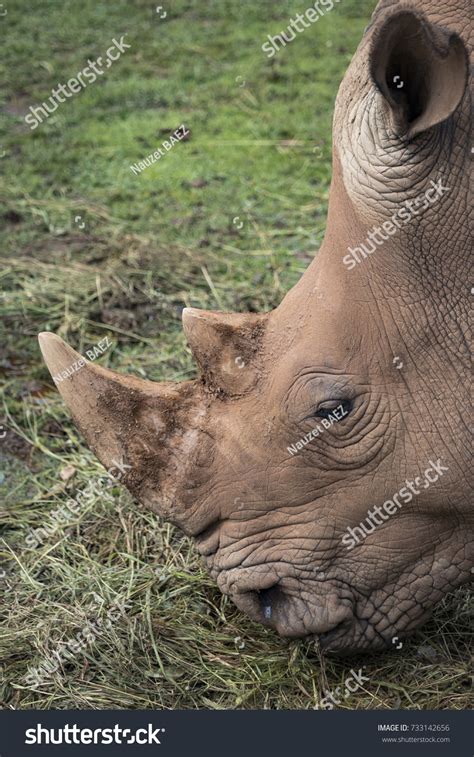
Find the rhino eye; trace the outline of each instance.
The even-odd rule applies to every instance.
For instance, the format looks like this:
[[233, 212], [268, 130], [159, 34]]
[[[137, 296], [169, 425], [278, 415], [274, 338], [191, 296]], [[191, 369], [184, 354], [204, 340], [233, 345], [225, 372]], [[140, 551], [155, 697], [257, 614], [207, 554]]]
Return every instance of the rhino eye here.
[[322, 419], [327, 419], [332, 415], [337, 421], [349, 414], [353, 404], [351, 400], [330, 400], [332, 401], [327, 401], [320, 404], [315, 412], [311, 417]]

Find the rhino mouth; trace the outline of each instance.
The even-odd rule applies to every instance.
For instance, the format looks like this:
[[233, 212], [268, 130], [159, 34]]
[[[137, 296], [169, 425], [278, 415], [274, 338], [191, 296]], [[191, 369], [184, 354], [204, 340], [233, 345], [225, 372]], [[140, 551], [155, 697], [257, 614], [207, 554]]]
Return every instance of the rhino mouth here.
[[329, 651], [337, 649], [338, 651], [343, 650], [348, 646], [349, 633], [353, 623], [346, 621], [342, 621], [332, 629], [318, 636], [319, 641], [322, 649]]

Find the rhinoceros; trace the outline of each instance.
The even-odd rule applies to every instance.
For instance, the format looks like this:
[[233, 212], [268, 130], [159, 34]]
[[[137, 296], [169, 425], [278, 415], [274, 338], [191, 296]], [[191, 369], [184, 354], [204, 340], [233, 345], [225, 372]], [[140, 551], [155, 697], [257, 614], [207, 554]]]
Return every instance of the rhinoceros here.
[[215, 312], [184, 308], [183, 327], [200, 372], [198, 380], [157, 383], [117, 374], [85, 360], [53, 333], [39, 335], [43, 356], [60, 392], [88, 445], [107, 468], [125, 460], [123, 482], [138, 500], [192, 536], [218, 586], [246, 614], [285, 637], [317, 637], [323, 649], [340, 653], [385, 648], [423, 624], [438, 601], [471, 577], [474, 510], [469, 502], [469, 360], [467, 318], [469, 297], [468, 168], [471, 157], [468, 76], [469, 0], [416, 0], [409, 2], [383, 1], [378, 5], [337, 94], [333, 130], [333, 167], [326, 235], [316, 258], [275, 310], [263, 314]]

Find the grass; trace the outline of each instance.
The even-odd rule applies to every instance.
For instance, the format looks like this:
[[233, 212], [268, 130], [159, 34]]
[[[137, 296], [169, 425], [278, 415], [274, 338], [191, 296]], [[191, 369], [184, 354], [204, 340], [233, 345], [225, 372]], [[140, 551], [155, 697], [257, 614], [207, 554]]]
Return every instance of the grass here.
[[[442, 602], [431, 621], [398, 651], [350, 659], [322, 658], [314, 642], [282, 640], [244, 617], [211, 583], [189, 540], [140, 506], [118, 485], [112, 501], [97, 496], [35, 549], [25, 541], [30, 531], [50, 522], [52, 513], [103, 472], [82, 442], [40, 358], [35, 334], [43, 330], [54, 330], [82, 352], [107, 335], [113, 345], [100, 360], [103, 365], [155, 380], [193, 378], [196, 370], [181, 332], [180, 313], [183, 306], [260, 312], [274, 307], [303, 271], [320, 244], [324, 230], [330, 174], [332, 109], [337, 87], [375, 4], [368, 0], [346, 0], [269, 61], [260, 49], [268, 33], [277, 34], [304, 7], [295, 2], [175, 0], [161, 21], [149, 2], [78, 3], [40, 0], [32, 11], [16, 0], [9, 0], [4, 26], [0, 137], [1, 165], [7, 179], [2, 189], [0, 325], [0, 483], [2, 620], [0, 700], [7, 708], [310, 708], [362, 665], [369, 682], [341, 703], [342, 708], [468, 708], [469, 610], [467, 592], [459, 591]], [[131, 48], [97, 81], [66, 102], [33, 132], [22, 119], [30, 107], [48, 98], [51, 88], [73, 76], [126, 31]], [[111, 628], [36, 687], [25, 682], [26, 674], [79, 632], [87, 621], [103, 614], [116, 597], [130, 600], [130, 607]], [[182, 122], [190, 129], [191, 137], [137, 177], [128, 168], [151, 152]]]

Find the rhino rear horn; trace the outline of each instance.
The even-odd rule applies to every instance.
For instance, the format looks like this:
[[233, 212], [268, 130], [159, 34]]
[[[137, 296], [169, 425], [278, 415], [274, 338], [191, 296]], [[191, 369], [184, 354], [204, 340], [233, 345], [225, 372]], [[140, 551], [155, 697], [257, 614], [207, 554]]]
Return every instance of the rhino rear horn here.
[[182, 315], [184, 332], [194, 357], [199, 366], [204, 384], [209, 391], [222, 396], [226, 395], [233, 396], [242, 395], [252, 388], [260, 375], [259, 364], [259, 349], [266, 322], [266, 315], [249, 313], [245, 314], [208, 311], [191, 308], [185, 308]]
[[469, 66], [467, 51], [460, 37], [432, 24], [420, 13], [403, 10], [388, 16], [375, 28], [370, 55], [370, 72], [373, 80], [384, 97], [389, 109], [393, 128], [396, 133], [409, 139], [446, 120], [456, 110], [462, 99], [467, 86]]

